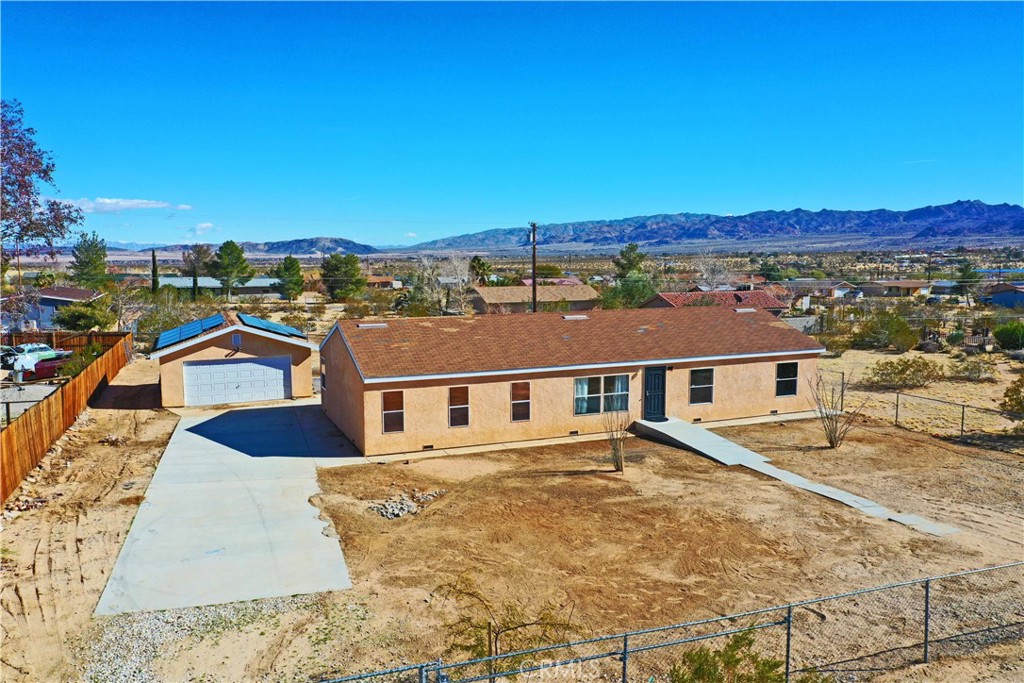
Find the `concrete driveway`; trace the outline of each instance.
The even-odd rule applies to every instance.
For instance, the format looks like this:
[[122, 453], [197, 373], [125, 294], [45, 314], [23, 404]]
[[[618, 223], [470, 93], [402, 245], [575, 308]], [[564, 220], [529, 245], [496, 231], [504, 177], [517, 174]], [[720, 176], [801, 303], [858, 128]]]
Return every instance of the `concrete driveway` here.
[[274, 405], [224, 410], [185, 410], [159, 464], [95, 611], [100, 614], [187, 607], [351, 588], [351, 584], [338, 539], [324, 536], [326, 524], [308, 499], [319, 492], [316, 467], [365, 462], [321, 412], [317, 398]]

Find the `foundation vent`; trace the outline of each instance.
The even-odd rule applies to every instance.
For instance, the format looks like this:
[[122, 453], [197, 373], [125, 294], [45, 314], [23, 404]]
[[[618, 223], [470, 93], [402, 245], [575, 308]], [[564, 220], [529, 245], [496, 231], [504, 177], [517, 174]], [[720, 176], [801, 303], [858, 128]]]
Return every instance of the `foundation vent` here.
[[434, 449], [434, 445], [423, 445], [422, 448], [422, 450], [432, 450]]
[[569, 432], [570, 437], [571, 436], [577, 436], [579, 435], [579, 431], [577, 430], [573, 430]]
[[771, 410], [769, 414], [776, 415], [778, 414], [778, 410]]
[[691, 421], [694, 423], [698, 423], [702, 422], [702, 418], [695, 418]]

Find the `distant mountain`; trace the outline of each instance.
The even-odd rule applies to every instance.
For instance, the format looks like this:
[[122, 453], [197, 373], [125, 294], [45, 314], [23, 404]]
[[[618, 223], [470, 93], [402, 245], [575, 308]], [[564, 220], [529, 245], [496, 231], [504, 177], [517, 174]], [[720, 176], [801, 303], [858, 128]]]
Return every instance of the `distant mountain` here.
[[[281, 241], [257, 242], [238, 242], [246, 254], [255, 256], [268, 255], [317, 256], [321, 254], [344, 253], [367, 254], [378, 253], [378, 248], [343, 238], [329, 237], [315, 237]], [[177, 244], [161, 246], [156, 249], [161, 252], [180, 252], [190, 248], [192, 244]], [[215, 249], [219, 247], [219, 243], [209, 245]]]
[[[987, 244], [1020, 243], [1024, 238], [1024, 207], [1009, 204], [991, 205], [975, 200], [903, 211], [881, 209], [864, 211], [820, 210], [761, 211], [739, 216], [685, 213], [543, 225], [538, 227], [538, 244], [550, 251], [604, 251], [632, 242], [669, 251], [701, 247], [739, 249], [764, 247], [767, 240], [775, 247], [796, 246], [815, 249], [930, 247], [958, 244]], [[425, 242], [407, 249], [415, 251], [442, 251], [447, 250], [498, 251], [521, 248], [528, 245], [527, 230], [523, 228], [495, 229]]]

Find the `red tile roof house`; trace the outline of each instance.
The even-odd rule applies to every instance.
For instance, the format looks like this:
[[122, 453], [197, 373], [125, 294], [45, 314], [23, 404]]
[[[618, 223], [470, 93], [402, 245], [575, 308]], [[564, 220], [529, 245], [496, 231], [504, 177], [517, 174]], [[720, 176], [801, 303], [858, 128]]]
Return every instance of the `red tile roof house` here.
[[814, 408], [807, 382], [817, 376], [817, 361], [824, 347], [765, 311], [715, 306], [434, 318], [412, 318], [377, 322], [338, 320], [321, 345], [322, 409], [363, 454], [368, 456], [604, 433], [606, 413], [627, 411], [630, 420], [667, 416], [706, 421], [800, 412]]
[[664, 292], [658, 294], [642, 304], [640, 308], [696, 307], [702, 306], [739, 307], [752, 307], [767, 311], [778, 317], [787, 310], [788, 306], [766, 292], [758, 290], [746, 291], [700, 292]]

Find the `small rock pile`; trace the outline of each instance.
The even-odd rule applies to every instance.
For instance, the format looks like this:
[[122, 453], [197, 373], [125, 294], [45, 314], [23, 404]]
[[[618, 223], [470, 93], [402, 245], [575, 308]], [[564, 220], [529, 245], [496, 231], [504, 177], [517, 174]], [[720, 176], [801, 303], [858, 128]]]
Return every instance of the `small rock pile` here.
[[369, 505], [369, 509], [379, 514], [386, 519], [392, 520], [400, 518], [408, 514], [416, 514], [439, 497], [447, 493], [446, 488], [428, 492], [421, 492], [417, 489], [413, 489], [411, 495], [403, 491], [387, 500], [374, 502]]
[[125, 440], [123, 436], [109, 433], [101, 439], [100, 438], [100, 443], [111, 446], [115, 447], [119, 447], [125, 444]]

